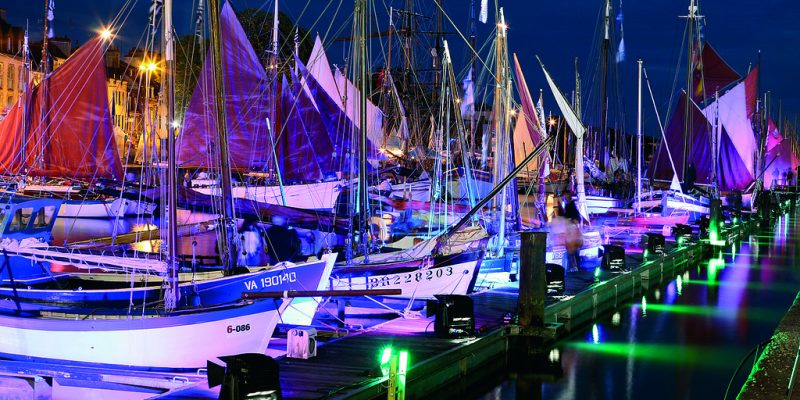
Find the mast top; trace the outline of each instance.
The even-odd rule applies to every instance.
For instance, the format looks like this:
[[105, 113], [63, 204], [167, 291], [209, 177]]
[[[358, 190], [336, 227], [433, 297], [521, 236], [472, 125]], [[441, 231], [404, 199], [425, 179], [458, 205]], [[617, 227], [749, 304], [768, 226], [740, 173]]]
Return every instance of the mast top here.
[[679, 18], [698, 19], [702, 19], [706, 17], [697, 13], [699, 13], [699, 1], [697, 0], [690, 0], [690, 4], [688, 8], [688, 15], [679, 16]]
[[506, 37], [506, 32], [508, 28], [508, 26], [505, 21], [503, 8], [501, 7], [499, 11], [499, 15], [498, 30], [501, 37]]

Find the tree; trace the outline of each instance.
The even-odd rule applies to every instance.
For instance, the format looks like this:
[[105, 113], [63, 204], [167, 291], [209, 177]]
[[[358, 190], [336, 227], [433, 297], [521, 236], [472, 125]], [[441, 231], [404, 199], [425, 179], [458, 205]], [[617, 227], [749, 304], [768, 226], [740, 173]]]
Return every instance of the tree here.
[[[188, 35], [179, 38], [176, 43], [176, 69], [175, 90], [176, 118], [181, 119], [189, 102], [201, 70], [209, 44], [208, 39], [199, 44], [195, 35]], [[259, 9], [248, 8], [237, 12], [237, 16], [247, 36], [257, 55], [262, 66], [267, 66], [271, 57], [272, 47], [272, 39], [273, 14]], [[279, 37], [280, 69], [281, 73], [287, 73], [294, 64], [294, 31], [296, 27], [293, 21], [285, 14], [279, 12]], [[307, 30], [299, 28], [299, 58], [304, 61], [309, 58], [312, 48], [312, 39]]]
[[186, 109], [201, 71], [203, 62], [205, 55], [202, 50], [207, 49], [208, 40], [198, 44], [197, 37], [193, 35], [181, 36], [176, 42], [175, 81], [175, 105], [176, 119], [181, 120]]
[[[266, 12], [258, 9], [249, 8], [238, 12], [237, 16], [250, 42], [253, 46], [260, 60], [262, 65], [267, 65], [271, 56], [272, 48], [273, 13]], [[294, 63], [294, 36], [295, 24], [285, 13], [279, 13], [279, 37], [278, 41], [281, 71], [286, 72]], [[299, 58], [305, 62], [310, 55], [313, 45], [311, 36], [307, 30], [299, 28]]]

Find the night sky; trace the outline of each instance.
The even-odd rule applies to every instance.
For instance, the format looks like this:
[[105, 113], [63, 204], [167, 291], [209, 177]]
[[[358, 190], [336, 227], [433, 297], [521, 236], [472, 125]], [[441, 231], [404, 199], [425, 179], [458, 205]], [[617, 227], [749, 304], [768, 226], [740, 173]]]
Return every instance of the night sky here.
[[[800, 70], [800, 25], [795, 21], [800, 12], [800, 3], [789, 0], [706, 0], [701, 3], [701, 14], [706, 16], [704, 36], [738, 73], [744, 75], [750, 63], [756, 64], [758, 49], [762, 51], [762, 90], [773, 91], [774, 115], [777, 120], [778, 98], [782, 99], [785, 116], [793, 120], [800, 109], [800, 81], [795, 77]], [[598, 24], [602, 0], [556, 0], [550, 1], [506, 0], [501, 2], [509, 25], [509, 48], [518, 54], [532, 93], [546, 85], [534, 56], [539, 55], [566, 94], [574, 88], [574, 57], [581, 57], [581, 74], [587, 78], [596, 62], [599, 31]], [[688, 0], [623, 1], [624, 26], [627, 60], [618, 65], [620, 88], [624, 101], [628, 131], [634, 130], [636, 108], [636, 58], [644, 59], [661, 113], [665, 113], [673, 88], [685, 26], [685, 20], [676, 16], [686, 14]], [[122, 1], [96, 0], [56, 0], [56, 33], [83, 42], [101, 25], [117, 13]], [[293, 0], [281, 2], [281, 10], [295, 19], [299, 17], [301, 25], [324, 35], [330, 26], [329, 38], [348, 34], [353, 1], [311, 0], [304, 13], [305, 1]], [[116, 42], [124, 51], [137, 44], [147, 24], [149, 0], [138, 0]], [[8, 9], [8, 18], [12, 24], [23, 26], [27, 18], [34, 25], [40, 25], [42, 16], [41, 1], [3, 0], [0, 6]], [[442, 0], [450, 17], [466, 35], [469, 28], [468, 0]], [[192, 0], [177, 0], [174, 20], [180, 34], [193, 32]], [[456, 69], [463, 73], [468, 67], [466, 44], [456, 35], [452, 35], [450, 43]], [[376, 14], [380, 24], [386, 25], [388, 6], [403, 7], [404, 0], [375, 0]], [[232, 0], [236, 9], [251, 7], [272, 8], [272, 0]], [[489, 24], [480, 26], [478, 44], [486, 41], [493, 26], [494, 12], [489, 12]], [[331, 62], [341, 64], [345, 52], [335, 46], [328, 51]], [[645, 110], [646, 129], [654, 130], [655, 116], [650, 105]], [[685, 86], [685, 64], [681, 63], [676, 88]], [[423, 1], [424, 12], [432, 16], [432, 1]], [[546, 97], [545, 109], [555, 109], [554, 101]], [[325, 17], [315, 24], [318, 14], [327, 7]], [[31, 28], [38, 39], [42, 29]], [[455, 30], [445, 19], [445, 30]], [[591, 90], [584, 86], [584, 96]]]

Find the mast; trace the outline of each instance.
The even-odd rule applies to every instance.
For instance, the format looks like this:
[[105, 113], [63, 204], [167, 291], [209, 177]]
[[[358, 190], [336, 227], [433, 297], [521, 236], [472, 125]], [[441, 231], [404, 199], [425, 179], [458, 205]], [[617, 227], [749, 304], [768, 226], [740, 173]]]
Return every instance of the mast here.
[[[575, 91], [574, 108], [576, 113], [579, 118], [582, 114], [581, 82], [580, 79], [579, 62], [579, 58], [576, 56], [574, 61], [575, 67]], [[565, 134], [565, 158], [567, 158], [567, 145], [569, 136]], [[577, 173], [577, 168], [575, 167], [577, 162], [577, 152], [573, 161], [574, 173], [578, 174]], [[580, 155], [581, 159], [585, 156], [581, 153]]]
[[642, 161], [643, 157], [642, 130], [642, 74], [643, 62], [640, 58], [638, 61], [637, 59], [638, 69], [637, 113], [637, 157], [636, 161], [637, 165], [636, 206], [636, 213], [641, 214], [641, 205], [642, 197], [641, 199], [642, 187]]
[[[274, 4], [273, 21], [273, 30], [272, 45], [273, 53], [276, 59], [278, 58], [278, 52], [279, 48], [278, 46], [279, 24], [279, 0], [275, 0]], [[275, 66], [277, 69], [277, 64]]]
[[[721, 127], [719, 117], [719, 106], [716, 106], [714, 112], [714, 123], [711, 138], [710, 136], [711, 148], [711, 155], [712, 159], [711, 170], [712, 197], [716, 198], [718, 193], [719, 187], [718, 177], [719, 147], [718, 138], [721, 138]], [[719, 91], [715, 89], [715, 94], [714, 101], [719, 102]]]
[[690, 4], [688, 9], [687, 22], [688, 34], [687, 47], [688, 45], [687, 60], [686, 93], [687, 99], [685, 103], [684, 116], [684, 134], [682, 172], [681, 176], [685, 178], [686, 169], [688, 164], [689, 148], [689, 143], [693, 143], [691, 129], [692, 124], [691, 117], [691, 96], [693, 92], [692, 88], [692, 84], [694, 53], [694, 27], [698, 10], [697, 0], [690, 0]]
[[605, 168], [605, 160], [608, 130], [607, 122], [608, 104], [607, 98], [608, 72], [608, 57], [610, 45], [611, 35], [610, 19], [612, 6], [610, 0], [605, 0], [604, 11], [604, 37], [602, 42], [601, 59], [601, 77], [600, 106], [600, 136], [599, 157], [601, 168]]
[[[24, 74], [22, 74], [22, 81], [21, 83], [23, 100], [22, 105], [23, 116], [26, 116], [28, 111], [28, 98], [27, 94], [30, 77], [30, 67], [31, 69], [29, 50], [29, 30], [27, 20], [26, 23], [26, 27], [23, 45], [23, 68]], [[22, 141], [20, 159], [24, 164], [27, 152], [28, 133], [27, 131], [28, 125], [27, 118], [22, 118], [22, 131], [23, 139]]]
[[165, 63], [163, 78], [165, 83], [164, 87], [167, 109], [167, 122], [166, 126], [168, 163], [167, 168], [167, 206], [168, 232], [167, 245], [168, 289], [165, 295], [165, 305], [177, 305], [180, 298], [180, 292], [178, 288], [178, 270], [177, 259], [178, 255], [177, 246], [178, 239], [177, 230], [177, 198], [178, 180], [176, 156], [176, 133], [174, 94], [175, 84], [174, 73], [175, 69], [173, 28], [172, 23], [172, 0], [164, 0], [163, 32]]
[[[508, 167], [509, 140], [507, 138], [510, 104], [510, 84], [506, 43], [506, 26], [503, 9], [501, 7], [498, 14], [496, 49], [495, 94], [494, 108], [495, 128], [494, 169], [494, 182], [499, 182], [506, 174]], [[498, 226], [498, 244], [495, 250], [497, 257], [503, 257], [506, 223], [506, 208], [510, 191], [505, 191], [500, 197], [495, 199], [494, 207], [496, 215], [499, 219]]]
[[42, 123], [43, 131], [41, 132], [38, 160], [40, 168], [44, 167], [44, 147], [48, 137], [49, 126], [48, 109], [49, 98], [48, 87], [48, 79], [47, 79], [49, 67], [48, 54], [48, 47], [50, 11], [49, 5], [51, 0], [44, 0], [45, 13], [42, 50], [42, 59], [41, 63], [42, 77], [41, 88], [42, 86], [42, 97], [43, 99], [40, 111], [42, 116]]
[[757, 180], [756, 189], [763, 189], [763, 175], [765, 168], [765, 159], [766, 155], [765, 148], [766, 140], [763, 127], [763, 104], [760, 97], [761, 75], [763, 68], [761, 61], [761, 49], [758, 52], [758, 67], [756, 83], [756, 98], [755, 119], [757, 119], [756, 129], [759, 139], [759, 144], [757, 154], [756, 170], [758, 178]]
[[[441, 62], [440, 61], [442, 57], [442, 20], [443, 0], [434, 0], [437, 7], [436, 26], [436, 34], [435, 53], [432, 54], [432, 68], [434, 72], [434, 79], [433, 88], [437, 87], [443, 78]], [[437, 100], [436, 96], [437, 90], [431, 90], [432, 101], [434, 102]]]
[[354, 70], [358, 78], [358, 88], [360, 92], [359, 103], [359, 165], [358, 170], [359, 174], [358, 185], [359, 206], [357, 210], [361, 220], [359, 226], [359, 238], [364, 251], [364, 262], [368, 261], [370, 246], [368, 242], [368, 232], [370, 213], [368, 200], [367, 147], [367, 112], [368, 79], [366, 45], [366, 29], [368, 0], [356, 0], [355, 9], [355, 14], [357, 41], [357, 52], [354, 62], [355, 66]]
[[211, 41], [213, 66], [212, 71], [216, 110], [216, 127], [218, 135], [218, 146], [220, 157], [221, 191], [223, 231], [219, 238], [219, 252], [226, 275], [231, 274], [236, 265], [238, 251], [235, 242], [231, 241], [235, 223], [233, 219], [234, 211], [233, 197], [231, 191], [231, 169], [229, 161], [229, 152], [227, 136], [227, 126], [225, 105], [225, 90], [222, 73], [222, 67], [220, 13], [220, 0], [209, 0], [209, 13], [211, 29]]
[[[273, 17], [272, 55], [268, 69], [272, 71], [273, 86], [272, 89], [273, 102], [270, 111], [271, 116], [266, 122], [273, 158], [269, 161], [274, 163], [274, 171], [281, 197], [282, 205], [286, 206], [287, 204], [280, 163], [278, 157], [276, 145], [276, 136], [281, 130], [278, 125], [279, 89], [279, 83], [278, 79], [280, 75], [279, 70], [279, 0], [275, 0], [274, 6]], [[295, 75], [298, 70], [297, 60], [299, 60], [299, 34], [296, 29], [294, 39], [296, 60], [295, 61]]]
[[299, 75], [299, 68], [298, 64], [299, 56], [299, 26], [295, 26], [294, 39], [294, 57], [295, 55], [294, 71], [295, 75]]
[[[470, 78], [474, 86], [476, 69], [476, 22], [477, 20], [475, 10], [475, 0], [471, 0], [470, 8], [471, 26], [469, 41], [470, 49]], [[475, 149], [475, 137], [476, 133], [475, 125], [476, 123], [474, 110], [470, 115], [469, 136], [470, 134], [470, 153]]]

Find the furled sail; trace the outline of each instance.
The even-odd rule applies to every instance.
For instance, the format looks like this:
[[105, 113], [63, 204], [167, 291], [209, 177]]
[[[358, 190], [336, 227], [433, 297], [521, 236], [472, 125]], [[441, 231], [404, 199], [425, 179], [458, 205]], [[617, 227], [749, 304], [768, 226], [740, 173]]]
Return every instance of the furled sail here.
[[541, 61], [539, 60], [541, 67], [558, 106], [562, 113], [568, 125], [576, 137], [576, 144], [575, 171], [579, 210], [584, 218], [588, 221], [588, 211], [586, 207], [586, 198], [584, 180], [583, 138], [586, 132], [586, 128], [575, 111], [555, 83]]

